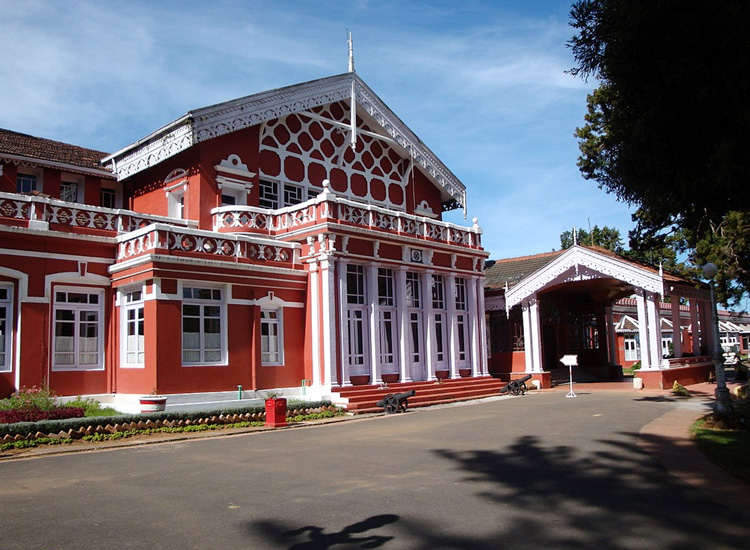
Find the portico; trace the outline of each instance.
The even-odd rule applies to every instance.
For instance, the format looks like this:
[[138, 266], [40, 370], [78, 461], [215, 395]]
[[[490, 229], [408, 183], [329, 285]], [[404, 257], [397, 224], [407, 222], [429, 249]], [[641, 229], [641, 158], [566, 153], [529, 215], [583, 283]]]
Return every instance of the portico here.
[[[711, 349], [710, 330], [700, 330], [710, 327], [707, 316], [710, 311], [710, 298], [707, 291], [679, 278], [656, 269], [633, 262], [604, 249], [575, 245], [569, 249], [541, 255], [498, 261], [486, 270], [488, 293], [487, 300], [491, 330], [490, 369], [495, 372], [532, 374], [543, 386], [550, 382], [549, 372], [560, 367], [559, 360], [563, 355], [577, 354], [579, 367], [602, 379], [615, 379], [622, 376], [618, 355], [613, 306], [619, 299], [632, 296], [636, 303], [639, 348], [642, 374], [674, 367], [674, 363], [685, 355], [700, 355], [701, 349]], [[674, 357], [671, 363], [663, 359], [662, 333], [659, 304], [666, 297], [676, 305], [682, 300], [689, 300], [694, 338], [687, 340], [680, 324], [678, 312], [673, 333]], [[503, 330], [509, 330], [513, 337], [503, 339]]]

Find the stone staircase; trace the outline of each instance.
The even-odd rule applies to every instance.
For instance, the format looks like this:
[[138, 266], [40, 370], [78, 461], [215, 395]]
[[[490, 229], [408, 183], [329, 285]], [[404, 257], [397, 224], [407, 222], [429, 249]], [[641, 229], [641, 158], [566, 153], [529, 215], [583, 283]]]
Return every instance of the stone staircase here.
[[500, 390], [508, 383], [491, 377], [447, 379], [438, 382], [428, 382], [396, 383], [383, 387], [369, 385], [365, 386], [354, 386], [342, 388], [330, 397], [333, 404], [344, 407], [349, 413], [358, 414], [370, 413], [383, 411], [382, 407], [377, 407], [376, 403], [388, 394], [395, 394], [415, 389], [416, 394], [408, 399], [409, 408], [451, 403], [498, 396]]

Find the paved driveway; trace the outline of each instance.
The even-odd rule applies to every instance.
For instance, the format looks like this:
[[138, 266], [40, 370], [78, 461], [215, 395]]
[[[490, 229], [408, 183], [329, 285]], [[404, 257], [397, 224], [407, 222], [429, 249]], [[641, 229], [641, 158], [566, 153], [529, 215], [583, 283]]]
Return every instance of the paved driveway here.
[[747, 548], [750, 535], [747, 518], [714, 503], [702, 493], [668, 474], [655, 459], [635, 444], [640, 428], [676, 405], [628, 393], [582, 393], [575, 399], [566, 399], [562, 393], [539, 393], [520, 397], [314, 427], [0, 463], [0, 546], [3, 550], [134, 548], [183, 549], [344, 549], [367, 548], [402, 549], [624, 549]]

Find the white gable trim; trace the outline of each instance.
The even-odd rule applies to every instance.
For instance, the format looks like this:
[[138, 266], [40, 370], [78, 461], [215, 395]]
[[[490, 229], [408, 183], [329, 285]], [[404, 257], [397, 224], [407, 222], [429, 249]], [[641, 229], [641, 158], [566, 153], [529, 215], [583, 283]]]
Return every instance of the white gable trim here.
[[506, 293], [506, 305], [508, 309], [544, 289], [564, 283], [604, 278], [614, 278], [650, 292], [659, 294], [663, 293], [663, 283], [660, 275], [620, 259], [599, 253], [576, 245], [566, 251], [551, 262], [524, 279]]
[[316, 107], [339, 101], [347, 101], [351, 98], [353, 85], [357, 104], [381, 127], [394, 142], [404, 149], [433, 181], [466, 209], [466, 190], [464, 185], [395, 114], [377, 96], [354, 72], [341, 75], [261, 93], [192, 111], [139, 141], [103, 159], [104, 164], [110, 164], [119, 181], [159, 163], [198, 143], [291, 114], [304, 112]]

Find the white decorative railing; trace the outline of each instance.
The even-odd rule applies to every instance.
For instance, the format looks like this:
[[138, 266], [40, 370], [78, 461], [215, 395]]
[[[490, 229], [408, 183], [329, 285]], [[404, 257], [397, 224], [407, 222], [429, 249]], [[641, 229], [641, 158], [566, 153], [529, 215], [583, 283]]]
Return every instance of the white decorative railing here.
[[329, 193], [321, 193], [318, 197], [298, 205], [275, 210], [269, 210], [248, 206], [225, 206], [212, 210], [215, 231], [229, 233], [256, 232], [271, 235], [289, 232], [310, 225], [323, 222], [339, 222], [375, 230], [448, 244], [470, 247], [481, 247], [481, 229], [475, 224], [472, 228], [461, 227], [445, 222], [344, 199]]
[[202, 257], [218, 260], [237, 262], [271, 262], [281, 264], [281, 267], [291, 267], [299, 264], [299, 244], [272, 240], [246, 235], [234, 235], [228, 234], [220, 237], [214, 232], [182, 228], [164, 224], [153, 224], [143, 228], [117, 237], [118, 250], [117, 261], [125, 261], [146, 254], [155, 253], [191, 257]]
[[4, 218], [26, 222], [40, 222], [73, 228], [80, 228], [105, 232], [110, 232], [114, 234], [128, 232], [155, 223], [167, 223], [179, 226], [189, 227], [197, 224], [191, 221], [142, 214], [127, 210], [106, 208], [68, 202], [41, 196], [30, 196], [8, 193], [0, 193], [0, 218]]

